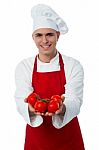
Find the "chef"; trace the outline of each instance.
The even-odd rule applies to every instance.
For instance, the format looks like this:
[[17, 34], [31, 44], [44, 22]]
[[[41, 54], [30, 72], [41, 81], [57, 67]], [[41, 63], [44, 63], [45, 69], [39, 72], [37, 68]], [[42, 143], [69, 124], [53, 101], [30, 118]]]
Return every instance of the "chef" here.
[[[57, 43], [61, 34], [64, 34], [68, 32], [68, 29], [66, 24], [62, 19], [53, 9], [46, 5], [42, 4], [37, 4], [39, 5], [34, 6], [31, 11], [31, 15], [33, 20], [33, 29], [32, 38], [38, 49], [38, 55], [22, 60], [17, 66], [15, 72], [15, 78], [16, 86], [15, 97], [17, 108], [19, 112], [23, 117], [27, 124], [26, 127], [26, 134], [25, 139], [24, 150], [85, 150], [84, 145], [80, 127], [77, 116], [79, 114], [80, 110], [83, 100], [83, 81], [84, 75], [83, 68], [80, 62], [71, 57], [66, 56], [60, 53], [56, 48]], [[45, 114], [36, 112], [34, 108], [31, 104], [27, 103], [27, 97], [33, 92], [37, 93], [41, 98], [48, 98], [50, 99], [52, 95], [60, 95], [63, 102], [55, 113], [50, 113], [46, 112]]]

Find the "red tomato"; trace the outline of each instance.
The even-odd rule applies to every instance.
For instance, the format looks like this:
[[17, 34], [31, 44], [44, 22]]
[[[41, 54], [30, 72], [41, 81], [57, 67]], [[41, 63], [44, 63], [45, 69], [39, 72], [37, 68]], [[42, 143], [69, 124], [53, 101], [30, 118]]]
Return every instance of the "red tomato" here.
[[40, 100], [36, 101], [36, 102], [34, 106], [35, 110], [41, 113], [45, 112], [47, 109], [47, 102], [45, 101]]
[[59, 108], [59, 103], [56, 101], [51, 100], [48, 105], [48, 112], [53, 113], [55, 113]]
[[61, 103], [62, 99], [61, 100], [61, 96], [57, 95], [53, 95], [51, 98], [51, 100], [53, 100], [59, 103]]
[[33, 107], [34, 105], [37, 100], [38, 98], [39, 100], [39, 96], [35, 93], [32, 93], [28, 96], [27, 101], [27, 102], [31, 104]]

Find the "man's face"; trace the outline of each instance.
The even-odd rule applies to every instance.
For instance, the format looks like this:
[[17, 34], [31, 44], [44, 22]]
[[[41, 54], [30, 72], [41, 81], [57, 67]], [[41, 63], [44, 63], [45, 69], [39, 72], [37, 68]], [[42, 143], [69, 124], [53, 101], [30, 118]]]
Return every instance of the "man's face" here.
[[32, 35], [34, 41], [38, 49], [39, 49], [39, 53], [43, 55], [49, 55], [55, 52], [56, 50], [56, 44], [58, 40], [60, 33], [52, 29], [48, 28], [43, 28], [39, 29], [35, 31], [34, 32]]

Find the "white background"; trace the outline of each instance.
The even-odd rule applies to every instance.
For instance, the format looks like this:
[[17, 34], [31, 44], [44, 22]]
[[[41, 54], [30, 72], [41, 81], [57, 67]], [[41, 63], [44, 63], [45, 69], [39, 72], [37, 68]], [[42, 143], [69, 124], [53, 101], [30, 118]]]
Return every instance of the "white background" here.
[[74, 57], [80, 61], [84, 68], [85, 76], [84, 83], [85, 81], [84, 88], [84, 93], [83, 104], [81, 108], [81, 111], [79, 115], [79, 119], [86, 149], [87, 150], [99, 150], [99, 95], [98, 97], [99, 89], [99, 53], [98, 55], [99, 47], [99, 7], [98, 0], [62, 0], [58, 1], [52, 0], [4, 0], [1, 2], [0, 0], [0, 92], [0, 138], [0, 148], [2, 147], [3, 150], [23, 150], [25, 131], [25, 123], [22, 117], [17, 113], [16, 106], [14, 98], [15, 86], [14, 77], [14, 73], [16, 65], [23, 59], [34, 55], [38, 52], [32, 40], [32, 20], [30, 15], [31, 7], [39, 3], [44, 3], [49, 5], [66, 21], [69, 28], [69, 32], [65, 35], [60, 36], [60, 39], [58, 43], [57, 48], [60, 52], [68, 56]]

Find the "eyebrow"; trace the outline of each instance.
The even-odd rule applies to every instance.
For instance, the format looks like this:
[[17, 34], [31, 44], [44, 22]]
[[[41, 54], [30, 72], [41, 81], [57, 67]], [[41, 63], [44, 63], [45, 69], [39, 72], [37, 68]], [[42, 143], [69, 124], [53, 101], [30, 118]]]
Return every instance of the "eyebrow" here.
[[[49, 36], [54, 35], [54, 33], [52, 32], [48, 32], [50, 33], [47, 33], [44, 35]], [[41, 33], [36, 33], [35, 36], [42, 36], [44, 34]]]

